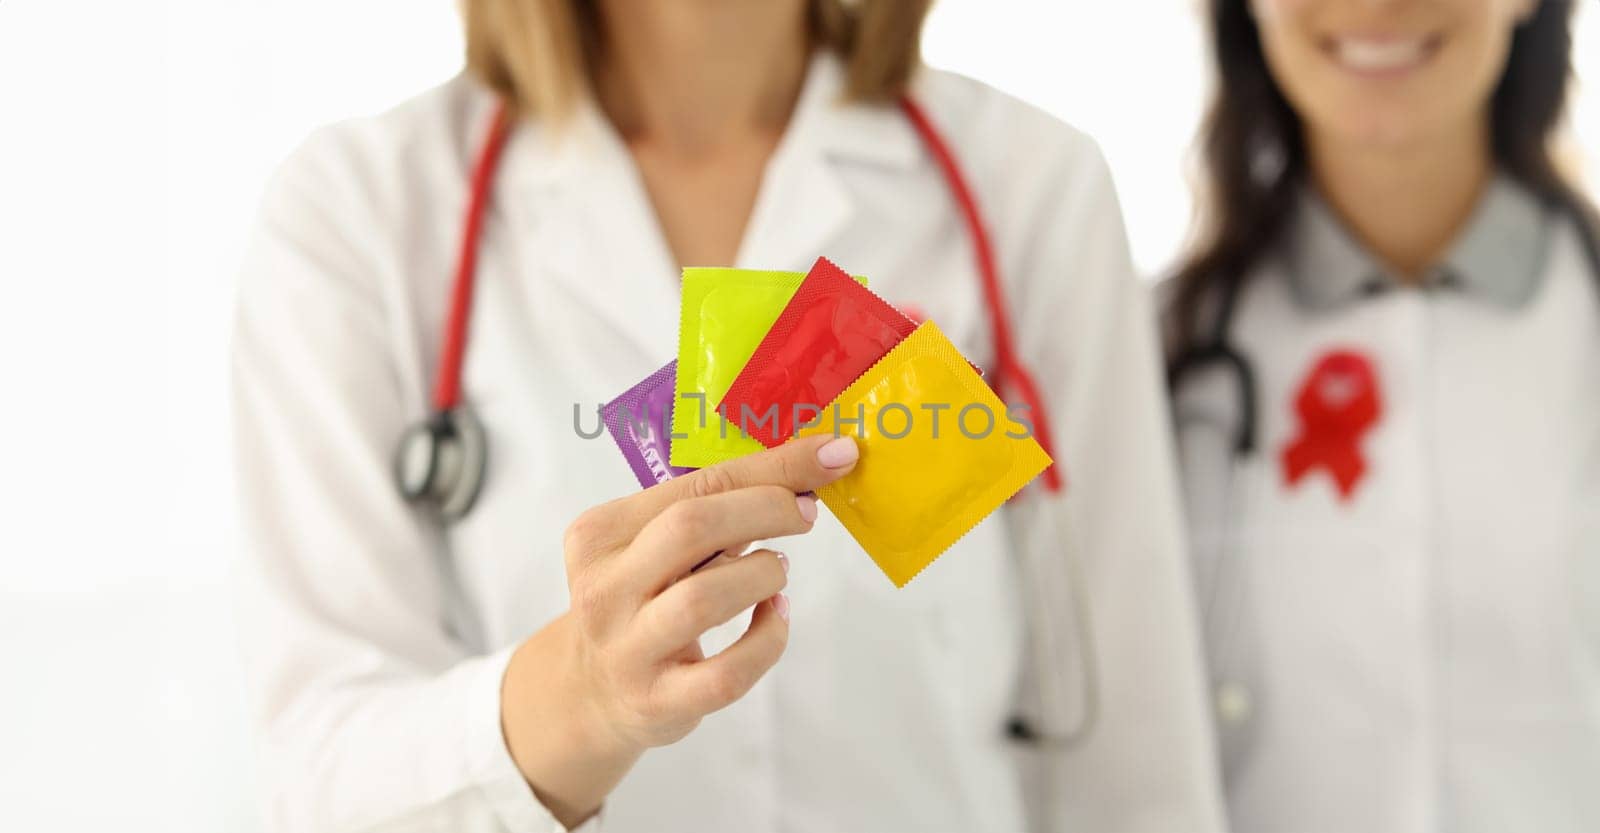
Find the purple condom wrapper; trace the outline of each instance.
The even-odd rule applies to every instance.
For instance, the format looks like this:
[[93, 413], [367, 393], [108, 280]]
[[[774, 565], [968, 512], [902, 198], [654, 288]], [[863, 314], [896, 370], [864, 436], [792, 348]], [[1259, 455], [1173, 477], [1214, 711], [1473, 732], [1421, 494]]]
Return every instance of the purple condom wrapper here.
[[670, 466], [671, 423], [675, 392], [677, 360], [674, 360], [619, 396], [603, 408], [603, 419], [609, 431], [643, 488], [649, 488], [695, 469]]

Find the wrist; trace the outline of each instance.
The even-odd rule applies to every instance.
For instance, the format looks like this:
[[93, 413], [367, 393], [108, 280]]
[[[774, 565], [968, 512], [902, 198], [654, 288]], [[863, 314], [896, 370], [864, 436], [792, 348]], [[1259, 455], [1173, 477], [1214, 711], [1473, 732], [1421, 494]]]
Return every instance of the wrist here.
[[502, 686], [501, 723], [511, 757], [539, 800], [565, 827], [575, 827], [594, 814], [609, 793], [642, 754], [642, 749], [628, 743], [609, 723], [589, 689], [582, 650], [570, 618], [564, 615], [530, 637], [512, 654]]
[[593, 680], [593, 664], [569, 614], [554, 623], [561, 642], [562, 672], [568, 683], [564, 688], [563, 711], [570, 742], [578, 748], [589, 750], [596, 758], [636, 760], [647, 747], [630, 738], [623, 732]]

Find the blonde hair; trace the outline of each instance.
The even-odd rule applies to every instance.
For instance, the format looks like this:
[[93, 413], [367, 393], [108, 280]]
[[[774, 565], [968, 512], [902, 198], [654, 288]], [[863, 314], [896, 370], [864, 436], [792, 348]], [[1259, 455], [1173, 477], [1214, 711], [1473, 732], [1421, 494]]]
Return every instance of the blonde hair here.
[[[468, 70], [522, 113], [535, 113], [561, 118], [588, 90], [590, 68], [600, 40], [599, 23], [591, 0], [462, 0]], [[846, 98], [853, 101], [889, 101], [903, 93], [920, 61], [921, 28], [932, 0], [810, 0], [808, 18], [814, 43], [839, 55], [846, 62]]]

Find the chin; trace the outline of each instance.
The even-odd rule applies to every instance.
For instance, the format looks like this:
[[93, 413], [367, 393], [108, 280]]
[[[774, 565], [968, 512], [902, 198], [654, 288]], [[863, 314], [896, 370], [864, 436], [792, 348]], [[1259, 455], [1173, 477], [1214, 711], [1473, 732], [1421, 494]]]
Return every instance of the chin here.
[[1362, 113], [1345, 119], [1334, 133], [1344, 142], [1353, 147], [1375, 150], [1400, 150], [1418, 144], [1426, 134], [1416, 122], [1414, 115], [1406, 114]]
[[1354, 149], [1389, 150], [1403, 150], [1437, 138], [1444, 125], [1453, 123], [1449, 107], [1441, 106], [1443, 102], [1418, 95], [1360, 95], [1346, 94], [1325, 102], [1324, 106], [1310, 113], [1309, 126], [1325, 138]]

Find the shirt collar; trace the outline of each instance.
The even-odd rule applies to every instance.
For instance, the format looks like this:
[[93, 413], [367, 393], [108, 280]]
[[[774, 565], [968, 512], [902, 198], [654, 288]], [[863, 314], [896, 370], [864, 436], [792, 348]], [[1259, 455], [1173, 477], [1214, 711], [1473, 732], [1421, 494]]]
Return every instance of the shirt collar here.
[[899, 170], [911, 169], [921, 160], [923, 150], [905, 115], [892, 103], [847, 103], [844, 98], [847, 90], [847, 70], [842, 60], [830, 51], [823, 49], [815, 53], [791, 124], [792, 128], [801, 132], [830, 158], [876, 165]]
[[[1459, 289], [1502, 308], [1518, 309], [1536, 294], [1544, 270], [1552, 221], [1546, 206], [1527, 189], [1505, 174], [1494, 176], [1471, 217], [1441, 263], [1431, 269], [1423, 285]], [[1315, 310], [1330, 309], [1401, 286], [1400, 280], [1357, 242], [1324, 199], [1310, 186], [1304, 187], [1289, 234], [1286, 261], [1294, 296], [1302, 306]]]
[[[846, 103], [847, 73], [842, 59], [827, 49], [818, 49], [813, 55], [783, 143], [798, 150], [812, 150], [829, 159], [867, 163], [904, 171], [913, 167], [922, 159], [918, 139], [898, 108], [890, 104]], [[558, 125], [536, 118], [521, 125], [508, 148], [508, 157], [516, 160], [518, 180], [526, 184], [545, 184], [573, 178], [582, 179], [594, 164], [609, 164], [626, 154], [626, 147], [592, 97], [584, 96], [577, 102], [569, 119]]]

